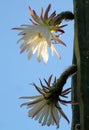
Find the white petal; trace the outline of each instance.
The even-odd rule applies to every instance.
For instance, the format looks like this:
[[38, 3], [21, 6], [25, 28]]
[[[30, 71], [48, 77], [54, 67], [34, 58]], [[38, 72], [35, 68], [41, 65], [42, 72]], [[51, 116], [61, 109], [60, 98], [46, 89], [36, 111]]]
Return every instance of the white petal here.
[[55, 124], [56, 123], [58, 129], [59, 127], [59, 116], [57, 108], [54, 106], [52, 108], [52, 113]]
[[60, 58], [61, 58], [60, 54], [53, 45], [54, 44], [51, 44], [52, 56], [54, 53]]
[[34, 54], [30, 51], [28, 54], [28, 58], [29, 60], [32, 56]]
[[28, 115], [32, 117], [33, 117], [38, 114], [41, 109], [45, 106], [45, 102], [43, 101], [40, 102], [34, 106], [30, 111], [29, 109]]
[[36, 96], [25, 96], [19, 98], [21, 99], [35, 99], [43, 97], [40, 95]]
[[[49, 105], [46, 105], [44, 109], [44, 113], [42, 125], [46, 125], [48, 119], [49, 111]], [[40, 120], [41, 120], [41, 119], [40, 118]]]
[[[40, 120], [39, 119], [43, 113], [43, 109], [45, 108], [41, 109], [37, 115], [36, 115], [34, 119], [36, 120]], [[43, 119], [43, 116], [42, 117]], [[39, 123], [40, 123], [40, 122], [39, 121]]]
[[47, 125], [50, 126], [52, 123], [53, 125], [53, 119], [52, 118], [51, 111], [49, 111], [49, 117], [47, 121]]
[[44, 63], [47, 63], [48, 59], [48, 46], [46, 41], [43, 41], [39, 43], [39, 46], [37, 50], [38, 52], [38, 56], [37, 54], [38, 61], [40, 61], [42, 57], [44, 61]]
[[45, 124], [43, 124], [45, 116], [46, 114], [48, 117], [47, 109], [48, 111], [47, 106], [46, 104], [43, 108], [42, 110], [41, 108], [41, 110], [38, 114], [35, 119], [38, 119], [40, 124], [41, 122], [42, 124], [43, 125]]

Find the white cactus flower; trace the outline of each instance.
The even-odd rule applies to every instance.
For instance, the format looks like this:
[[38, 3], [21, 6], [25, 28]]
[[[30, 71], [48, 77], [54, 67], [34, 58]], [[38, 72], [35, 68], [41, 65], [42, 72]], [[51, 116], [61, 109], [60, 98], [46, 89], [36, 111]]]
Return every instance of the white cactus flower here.
[[[70, 101], [61, 100], [59, 96], [66, 97], [66, 96], [70, 91], [71, 88], [69, 88], [61, 92], [60, 96], [59, 93], [59, 92], [55, 85], [57, 81], [55, 80], [53, 84], [54, 84], [51, 88], [50, 83], [52, 76], [50, 76], [47, 82], [45, 79], [45, 81], [47, 86], [44, 86], [41, 81], [40, 79], [40, 83], [42, 87], [42, 89], [37, 86], [33, 82], [33, 84], [37, 90], [40, 94], [41, 95], [35, 96], [31, 96], [19, 97], [22, 99], [29, 99], [29, 101], [25, 103], [21, 104], [21, 108], [23, 106], [27, 106], [27, 108], [31, 110], [28, 111], [28, 116], [34, 118], [36, 120], [38, 120], [39, 124], [40, 122], [42, 126], [46, 125], [48, 126], [56, 124], [57, 128], [59, 128], [59, 125], [61, 117], [64, 117], [69, 124], [69, 120], [63, 111], [60, 106], [60, 103], [64, 105], [66, 105], [68, 103], [73, 103]], [[59, 89], [60, 91], [60, 88]]]
[[[22, 27], [17, 28], [13, 28], [13, 29], [22, 31], [18, 34], [23, 36], [22, 37], [18, 42], [21, 41], [23, 41], [23, 44], [21, 46], [21, 53], [25, 51], [28, 51], [28, 58], [29, 60], [32, 56], [33, 55], [37, 52], [37, 57], [38, 61], [41, 61], [42, 57], [45, 64], [46, 63], [47, 63], [49, 56], [48, 52], [49, 48], [50, 48], [52, 52], [52, 56], [55, 53], [60, 59], [60, 54], [56, 49], [54, 46], [54, 43], [59, 43], [65, 45], [65, 43], [59, 39], [64, 32], [61, 28], [65, 26], [67, 25], [65, 25], [57, 24], [56, 26], [56, 20], [58, 23], [57, 19], [59, 19], [58, 15], [56, 15], [55, 10], [48, 18], [48, 13], [50, 9], [51, 5], [49, 5], [46, 10], [43, 17], [43, 8], [39, 17], [38, 15], [37, 15], [35, 11], [30, 8], [29, 7], [30, 13], [31, 15], [34, 20], [34, 22], [31, 18], [30, 21], [31, 21], [33, 25], [22, 25]], [[56, 33], [57, 33], [59, 32], [61, 33], [56, 35]]]

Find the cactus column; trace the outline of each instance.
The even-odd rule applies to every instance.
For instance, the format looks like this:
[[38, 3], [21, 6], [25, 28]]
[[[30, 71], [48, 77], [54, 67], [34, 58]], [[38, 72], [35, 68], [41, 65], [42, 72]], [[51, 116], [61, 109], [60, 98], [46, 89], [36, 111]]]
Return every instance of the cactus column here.
[[[73, 64], [77, 64], [78, 72], [77, 71], [77, 76], [74, 76], [72, 79], [72, 100], [77, 100], [79, 102], [79, 106], [73, 106], [72, 109], [73, 114], [72, 121], [72, 130], [74, 130], [77, 128], [74, 128], [78, 125], [79, 128], [78, 129], [85, 130], [89, 130], [89, 0], [74, 0], [74, 33], [74, 49], [73, 60]], [[79, 125], [80, 123], [80, 127]]]

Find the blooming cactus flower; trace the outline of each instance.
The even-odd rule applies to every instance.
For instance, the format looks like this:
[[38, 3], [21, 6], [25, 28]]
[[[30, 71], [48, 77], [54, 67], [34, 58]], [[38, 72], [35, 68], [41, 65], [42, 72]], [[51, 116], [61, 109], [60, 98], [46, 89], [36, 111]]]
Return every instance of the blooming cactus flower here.
[[53, 83], [52, 82], [52, 86], [51, 84], [52, 74], [49, 78], [47, 82], [44, 78], [44, 80], [46, 84], [47, 85], [43, 85], [42, 81], [40, 79], [40, 82], [42, 89], [40, 88], [34, 83], [31, 85], [34, 85], [37, 90], [40, 94], [41, 95], [35, 96], [29, 96], [21, 97], [19, 98], [25, 99], [29, 99], [29, 101], [25, 103], [21, 104], [21, 108], [23, 106], [28, 106], [26, 107], [31, 110], [28, 111], [28, 116], [34, 118], [34, 119], [39, 121], [39, 123], [43, 124], [41, 125], [46, 125], [48, 126], [56, 124], [57, 128], [59, 128], [59, 125], [61, 117], [63, 117], [69, 124], [69, 120], [68, 118], [63, 111], [60, 105], [60, 104], [65, 105], [68, 103], [73, 104], [79, 104], [72, 101], [69, 101], [63, 100], [59, 97], [67, 98], [67, 94], [71, 92], [71, 88], [67, 88], [66, 90], [63, 90], [63, 87], [66, 82], [67, 78], [76, 72], [77, 70], [77, 66], [75, 66], [75, 65], [70, 67], [65, 71], [64, 71], [60, 77], [56, 81], [56, 76]]
[[40, 83], [42, 87], [42, 89], [37, 86], [37, 85], [33, 83], [33, 84], [40, 94], [41, 95], [35, 96], [21, 97], [19, 97], [23, 99], [27, 99], [31, 100], [25, 103], [21, 104], [21, 108], [23, 106], [27, 106], [27, 108], [31, 110], [28, 111], [28, 116], [34, 118], [34, 119], [40, 121], [38, 122], [42, 124], [42, 126], [45, 125], [49, 126], [52, 125], [56, 124], [57, 128], [59, 128], [59, 124], [61, 116], [62, 117], [64, 117], [67, 121], [69, 124], [69, 120], [63, 111], [60, 106], [60, 103], [64, 105], [66, 105], [66, 103], [73, 103], [70, 101], [61, 100], [59, 96], [66, 97], [64, 98], [68, 97], [66, 95], [70, 92], [71, 88], [69, 88], [61, 92], [60, 96], [56, 86], [56, 77], [53, 84], [53, 87], [50, 86], [50, 82], [52, 77], [52, 75], [51, 75], [48, 80], [47, 82], [44, 78], [47, 86], [43, 85], [40, 79]]
[[[22, 31], [18, 34], [23, 36], [22, 37], [18, 42], [23, 41], [23, 44], [21, 46], [21, 53], [25, 51], [28, 51], [28, 59], [30, 59], [34, 53], [35, 54], [37, 51], [37, 57], [38, 61], [41, 61], [42, 57], [45, 64], [46, 63], [47, 63], [49, 57], [48, 50], [50, 48], [52, 52], [52, 55], [54, 55], [54, 52], [60, 59], [60, 54], [56, 49], [54, 46], [54, 43], [58, 43], [62, 44], [66, 46], [64, 42], [60, 40], [60, 38], [63, 32], [64, 33], [63, 29], [62, 31], [62, 27], [66, 26], [67, 25], [62, 25], [60, 24], [62, 23], [58, 24], [58, 21], [60, 18], [58, 14], [57, 16], [55, 10], [49, 17], [48, 14], [51, 7], [50, 3], [46, 10], [43, 16], [43, 7], [40, 14], [40, 16], [37, 15], [35, 11], [30, 8], [29, 9], [31, 15], [33, 19], [34, 20], [30, 19], [30, 21], [31, 21], [33, 25], [28, 25], [26, 24], [20, 26], [22, 27], [17, 28], [13, 28], [13, 29]], [[60, 32], [59, 34], [57, 33]]]

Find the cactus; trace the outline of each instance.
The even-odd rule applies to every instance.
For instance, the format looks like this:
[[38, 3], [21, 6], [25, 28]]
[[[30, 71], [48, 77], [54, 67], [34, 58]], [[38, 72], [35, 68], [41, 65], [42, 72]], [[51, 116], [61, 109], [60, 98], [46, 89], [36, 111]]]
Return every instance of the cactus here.
[[[89, 0], [74, 0], [74, 33], [74, 49], [73, 60], [73, 64], [76, 64], [78, 69], [77, 76], [75, 75], [72, 79], [72, 100], [75, 100], [79, 102], [79, 106], [72, 106], [72, 114], [73, 112], [72, 119], [72, 126], [71, 130], [75, 130], [79, 129], [84, 130], [89, 130]], [[78, 129], [77, 127], [78, 125]]]

